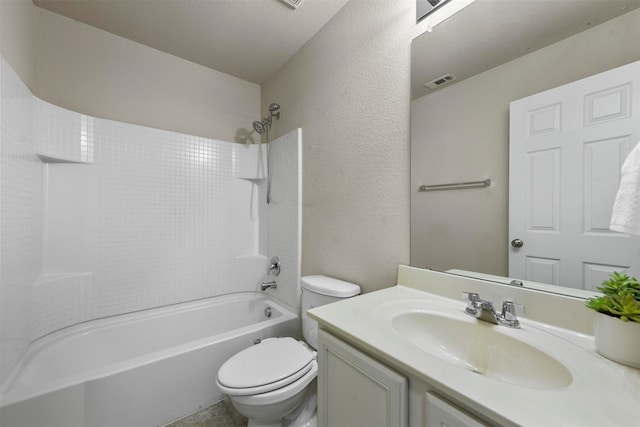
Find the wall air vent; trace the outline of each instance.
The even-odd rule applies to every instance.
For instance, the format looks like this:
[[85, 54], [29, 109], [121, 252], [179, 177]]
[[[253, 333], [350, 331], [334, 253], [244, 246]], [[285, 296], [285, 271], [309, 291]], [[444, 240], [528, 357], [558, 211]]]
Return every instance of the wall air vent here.
[[424, 84], [424, 86], [430, 89], [436, 89], [453, 81], [457, 79], [456, 78], [455, 76], [451, 74], [447, 74]]
[[303, 0], [280, 0], [289, 6], [295, 9], [301, 4]]
[[416, 0], [416, 4], [417, 22], [419, 22], [424, 18], [435, 11], [440, 7], [451, 0]]

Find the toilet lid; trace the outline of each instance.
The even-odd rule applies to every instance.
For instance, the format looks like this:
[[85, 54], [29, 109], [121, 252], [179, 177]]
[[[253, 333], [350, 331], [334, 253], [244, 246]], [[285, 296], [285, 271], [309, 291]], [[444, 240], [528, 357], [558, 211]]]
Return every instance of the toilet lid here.
[[308, 348], [293, 338], [286, 337], [267, 340], [243, 350], [232, 357], [223, 364], [218, 373], [218, 382], [224, 386], [232, 388], [253, 388], [280, 381], [302, 370], [313, 361], [313, 353]]

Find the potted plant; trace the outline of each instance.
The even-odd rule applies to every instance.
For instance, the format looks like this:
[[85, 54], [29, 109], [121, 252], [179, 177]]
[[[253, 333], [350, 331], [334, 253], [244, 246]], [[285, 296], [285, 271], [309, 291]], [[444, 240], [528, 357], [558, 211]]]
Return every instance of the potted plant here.
[[631, 367], [640, 368], [640, 283], [634, 278], [622, 273], [615, 272], [610, 274], [610, 278], [602, 283], [598, 288], [604, 295], [592, 298], [587, 301], [586, 305], [597, 312], [594, 328], [595, 344], [597, 352], [611, 360]]

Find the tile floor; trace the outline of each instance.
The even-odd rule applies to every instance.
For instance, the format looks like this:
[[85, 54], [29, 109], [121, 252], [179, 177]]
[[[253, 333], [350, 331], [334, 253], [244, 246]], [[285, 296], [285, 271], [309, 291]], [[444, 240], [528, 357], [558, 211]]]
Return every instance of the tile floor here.
[[197, 412], [189, 415], [164, 426], [165, 427], [247, 427], [247, 419], [237, 412], [228, 399], [226, 399], [211, 406], [204, 408]]

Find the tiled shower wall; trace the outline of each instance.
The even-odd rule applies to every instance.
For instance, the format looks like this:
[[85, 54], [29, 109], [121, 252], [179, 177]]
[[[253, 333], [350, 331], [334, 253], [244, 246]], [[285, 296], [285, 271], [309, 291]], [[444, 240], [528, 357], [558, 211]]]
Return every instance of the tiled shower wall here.
[[298, 307], [299, 295], [298, 286], [285, 286], [290, 283], [297, 283], [301, 275], [300, 263], [301, 255], [301, 226], [302, 222], [300, 205], [302, 198], [302, 154], [301, 150], [302, 130], [297, 129], [271, 142], [271, 177], [272, 183], [271, 202], [269, 206], [268, 241], [268, 253], [278, 256], [282, 265], [281, 274], [277, 277], [278, 287], [278, 297], [293, 306]]
[[40, 274], [41, 262], [41, 214], [39, 189], [40, 185], [40, 166], [34, 155], [35, 151], [32, 126], [33, 118], [33, 99], [29, 90], [13, 71], [4, 59], [0, 59], [0, 263], [0, 380], [2, 380], [23, 354], [30, 341], [30, 315], [29, 310], [31, 286]]
[[[95, 118], [66, 110], [33, 97], [8, 64], [2, 59], [1, 160], [0, 200], [1, 204], [0, 361], [0, 383], [23, 354], [29, 342], [52, 331], [87, 320], [233, 292], [257, 290], [266, 273], [267, 257], [273, 242], [278, 253], [272, 253], [287, 261], [274, 295], [291, 307], [298, 308], [299, 252], [299, 164], [276, 159], [299, 156], [299, 130], [283, 143], [274, 140], [272, 155], [281, 172], [273, 183], [279, 202], [265, 205], [265, 154], [261, 145], [242, 145]], [[271, 240], [267, 234], [272, 229], [294, 228]], [[296, 209], [295, 213], [272, 215], [271, 209]], [[267, 227], [269, 216], [276, 222]], [[281, 151], [294, 150], [296, 154], [285, 154]]]

